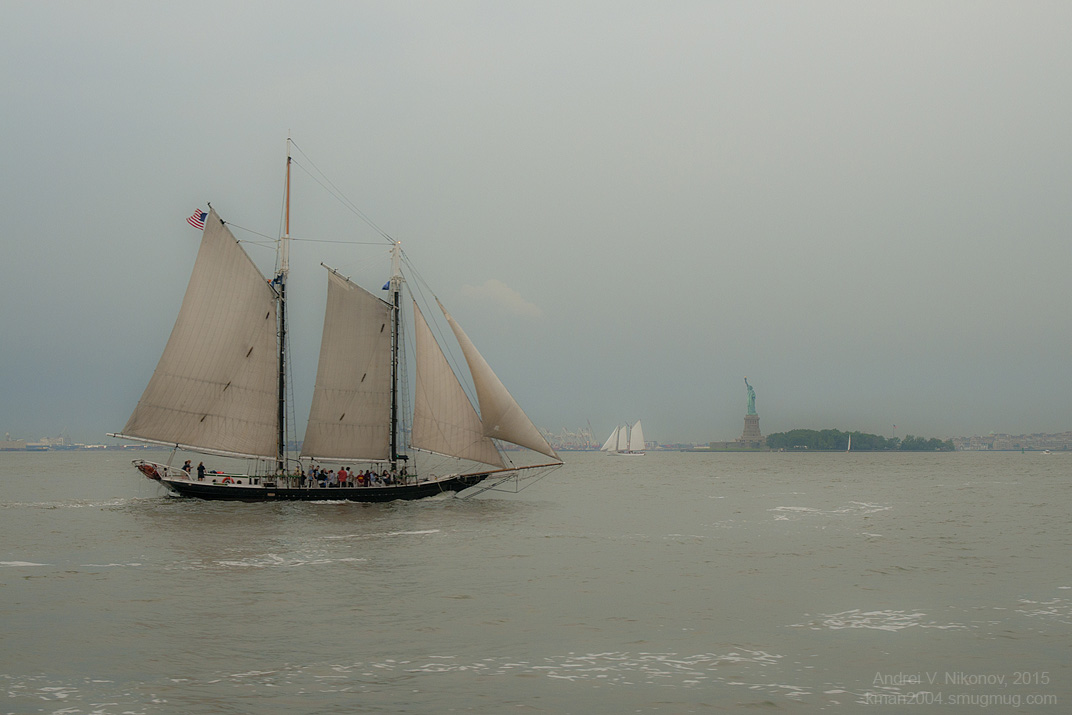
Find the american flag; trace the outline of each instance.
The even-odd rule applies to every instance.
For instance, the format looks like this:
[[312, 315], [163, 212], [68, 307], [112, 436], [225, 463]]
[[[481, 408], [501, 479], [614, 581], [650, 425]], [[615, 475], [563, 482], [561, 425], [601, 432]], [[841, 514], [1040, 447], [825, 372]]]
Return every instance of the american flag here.
[[199, 209], [198, 208], [187, 220], [188, 223], [196, 228], [203, 230], [205, 226], [205, 218], [207, 217], [207, 213]]

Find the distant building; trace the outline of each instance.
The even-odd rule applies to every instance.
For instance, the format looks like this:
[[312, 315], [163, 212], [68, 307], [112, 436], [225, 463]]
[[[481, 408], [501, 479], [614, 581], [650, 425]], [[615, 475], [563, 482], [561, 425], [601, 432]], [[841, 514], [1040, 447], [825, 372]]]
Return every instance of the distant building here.
[[952, 439], [956, 449], [963, 451], [1040, 451], [1044, 450], [1057, 451], [1072, 451], [1072, 432], [1050, 434], [1040, 433], [1015, 435], [1000, 433], [991, 433], [985, 436], [957, 437]]
[[10, 434], [5, 434], [5, 439], [0, 442], [0, 451], [4, 451], [25, 450], [27, 445], [25, 440], [10, 440]]

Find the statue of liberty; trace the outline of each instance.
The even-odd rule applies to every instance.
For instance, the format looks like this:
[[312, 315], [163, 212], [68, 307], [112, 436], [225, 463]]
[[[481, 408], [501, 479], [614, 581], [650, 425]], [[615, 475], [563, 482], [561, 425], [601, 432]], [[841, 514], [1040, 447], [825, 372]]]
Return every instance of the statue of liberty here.
[[747, 415], [753, 415], [757, 414], [755, 406], [755, 399], [756, 397], [754, 388], [748, 383], [747, 378], [744, 379], [748, 395], [748, 400]]

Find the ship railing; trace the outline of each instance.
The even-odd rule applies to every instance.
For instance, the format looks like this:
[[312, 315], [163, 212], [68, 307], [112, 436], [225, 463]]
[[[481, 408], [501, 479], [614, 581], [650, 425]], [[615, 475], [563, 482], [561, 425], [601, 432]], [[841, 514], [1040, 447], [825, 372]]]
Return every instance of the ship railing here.
[[252, 477], [246, 474], [225, 472], [218, 470], [206, 470], [204, 480], [199, 480], [195, 470], [192, 474], [181, 468], [170, 465], [139, 459], [132, 462], [134, 466], [146, 476], [151, 479], [167, 481], [180, 481], [195, 482], [202, 481], [206, 483], [226, 484], [238, 486], [258, 486], [262, 481], [260, 477]]
[[147, 460], [138, 459], [132, 461], [132, 464], [148, 478], [159, 480], [190, 480], [190, 475], [180, 468], [165, 464], [154, 462]]

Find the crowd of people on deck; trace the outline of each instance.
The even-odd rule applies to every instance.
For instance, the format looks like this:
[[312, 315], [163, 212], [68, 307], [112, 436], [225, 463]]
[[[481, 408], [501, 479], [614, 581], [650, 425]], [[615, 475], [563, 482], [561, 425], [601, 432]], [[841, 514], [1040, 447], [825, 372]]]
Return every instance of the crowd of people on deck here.
[[[335, 488], [388, 486], [409, 484], [411, 479], [406, 466], [396, 470], [384, 469], [381, 473], [370, 469], [363, 471], [347, 469], [344, 465], [337, 470], [326, 469], [313, 464], [307, 470], [302, 468], [299, 474], [301, 487]], [[198, 481], [204, 481], [207, 469], [201, 461], [196, 470]], [[193, 470], [190, 459], [183, 464], [182, 470], [189, 476]], [[223, 474], [222, 472], [210, 471], [211, 475]]]
[[311, 464], [307, 472], [303, 467], [300, 476], [301, 486], [328, 488], [359, 487], [389, 486], [409, 483], [409, 476], [405, 465], [399, 470], [384, 469], [381, 473], [370, 469], [363, 471], [348, 469], [344, 466], [336, 470], [327, 469]]

